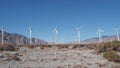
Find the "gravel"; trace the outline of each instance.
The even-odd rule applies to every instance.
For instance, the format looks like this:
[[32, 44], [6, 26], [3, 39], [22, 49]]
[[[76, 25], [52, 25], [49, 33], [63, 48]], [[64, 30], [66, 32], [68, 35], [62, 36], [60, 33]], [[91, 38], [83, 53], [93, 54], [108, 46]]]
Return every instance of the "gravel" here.
[[[111, 68], [120, 67], [120, 65], [117, 63], [112, 62], [108, 61], [102, 57], [102, 56], [95, 53], [94, 49], [73, 49], [67, 48], [61, 49], [54, 47], [49, 48], [41, 49], [39, 47], [31, 49], [30, 49], [26, 47], [21, 47], [19, 51], [15, 52], [6, 51], [10, 54], [13, 54], [20, 58], [23, 61], [17, 61], [13, 60], [7, 61], [2, 59], [4, 58], [0, 58], [0, 68]], [[4, 55], [7, 52], [0, 52], [1, 53], [0, 56]]]

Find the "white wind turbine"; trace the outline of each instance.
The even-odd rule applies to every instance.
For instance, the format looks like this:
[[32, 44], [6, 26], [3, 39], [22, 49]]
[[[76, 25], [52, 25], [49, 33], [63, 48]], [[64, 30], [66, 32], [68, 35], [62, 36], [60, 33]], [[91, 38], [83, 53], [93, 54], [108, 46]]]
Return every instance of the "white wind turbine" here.
[[64, 44], [64, 37], [61, 38], [61, 43]]
[[119, 28], [117, 28], [113, 30], [117, 31], [116, 32], [118, 42], [119, 40], [120, 42], [119, 33]]
[[38, 39], [35, 39], [35, 45], [38, 45]]
[[55, 34], [55, 43], [59, 42], [58, 41], [58, 28], [56, 26], [53, 32], [55, 32], [56, 36]]
[[100, 28], [98, 28], [98, 33], [97, 31], [99, 39], [99, 43], [102, 42], [101, 35], [101, 33], [104, 31]]
[[78, 43], [80, 44], [81, 43], [80, 36], [80, 28], [77, 27], [77, 31]]
[[29, 27], [30, 39], [29, 43], [30, 43], [31, 46], [32, 44], [32, 27]]
[[4, 42], [4, 33], [5, 29], [2, 25], [2, 41], [1, 43], [3, 46]]

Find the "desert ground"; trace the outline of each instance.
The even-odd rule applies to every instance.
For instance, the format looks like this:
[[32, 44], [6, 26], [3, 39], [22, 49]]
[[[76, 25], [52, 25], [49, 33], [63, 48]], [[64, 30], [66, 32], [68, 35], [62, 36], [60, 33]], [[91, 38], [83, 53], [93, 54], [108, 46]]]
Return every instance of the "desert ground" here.
[[[48, 46], [44, 47], [40, 46], [33, 47], [21, 46], [20, 45], [19, 50], [15, 51], [0, 51], [0, 68], [120, 68], [120, 64], [119, 63], [111, 62], [107, 60], [102, 57], [102, 54], [100, 54], [96, 53], [95, 49], [94, 48], [84, 47], [85, 46], [78, 47], [74, 47], [71, 45], [70, 47], [69, 45], [66, 47], [60, 47], [59, 45], [56, 45], [52, 46]], [[11, 58], [10, 56], [8, 58], [8, 55], [14, 56], [16, 56], [20, 59]]]

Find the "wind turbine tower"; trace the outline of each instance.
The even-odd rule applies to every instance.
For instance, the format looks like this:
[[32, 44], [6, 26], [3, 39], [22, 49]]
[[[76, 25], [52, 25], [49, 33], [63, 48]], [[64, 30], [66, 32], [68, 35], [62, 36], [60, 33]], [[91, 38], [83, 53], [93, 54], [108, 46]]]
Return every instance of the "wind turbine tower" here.
[[64, 37], [61, 38], [61, 43], [64, 44]]
[[32, 44], [32, 27], [29, 27], [29, 32], [30, 30], [29, 34], [30, 32], [30, 42], [29, 42], [31, 46]]
[[38, 39], [35, 39], [35, 45], [38, 45]]
[[119, 29], [114, 29], [116, 32], [117, 36], [117, 40], [120, 41], [119, 34]]
[[77, 28], [77, 33], [78, 41], [79, 45], [81, 43], [80, 36], [80, 28]]
[[101, 35], [101, 34], [103, 31], [103, 30], [99, 28], [98, 30], [99, 42], [99, 43], [102, 42]]
[[55, 38], [55, 43], [59, 42], [58, 41], [58, 28], [57, 27], [54, 29], [55, 35], [56, 33]]
[[4, 42], [4, 32], [5, 28], [3, 26], [2, 28], [2, 41], [1, 43], [3, 46]]

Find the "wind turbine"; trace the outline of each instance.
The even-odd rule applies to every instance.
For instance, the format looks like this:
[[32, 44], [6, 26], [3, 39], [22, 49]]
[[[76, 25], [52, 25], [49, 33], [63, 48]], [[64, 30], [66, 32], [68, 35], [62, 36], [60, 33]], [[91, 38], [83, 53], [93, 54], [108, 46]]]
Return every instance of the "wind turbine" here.
[[1, 43], [3, 46], [4, 42], [4, 31], [5, 29], [2, 25], [2, 41]]
[[38, 45], [38, 39], [35, 39], [35, 45]]
[[61, 43], [64, 44], [64, 37], [61, 38]]
[[78, 43], [80, 44], [81, 43], [80, 36], [80, 28], [77, 27], [77, 31]]
[[29, 42], [31, 46], [32, 44], [32, 27], [29, 27], [30, 38], [30, 42]]
[[102, 42], [101, 35], [101, 33], [104, 31], [100, 28], [98, 28], [98, 33], [97, 31], [99, 38], [99, 43]]
[[113, 29], [116, 31], [117, 36], [117, 40], [120, 41], [119, 34], [119, 29], [115, 28], [117, 29]]
[[58, 41], [58, 28], [56, 26], [53, 32], [55, 32], [56, 36], [55, 34], [55, 43], [59, 42]]

